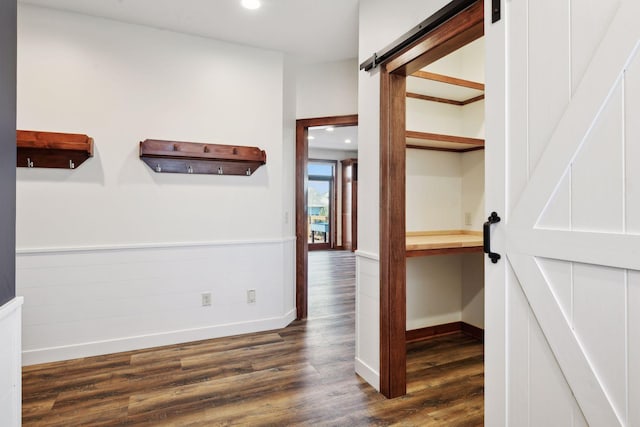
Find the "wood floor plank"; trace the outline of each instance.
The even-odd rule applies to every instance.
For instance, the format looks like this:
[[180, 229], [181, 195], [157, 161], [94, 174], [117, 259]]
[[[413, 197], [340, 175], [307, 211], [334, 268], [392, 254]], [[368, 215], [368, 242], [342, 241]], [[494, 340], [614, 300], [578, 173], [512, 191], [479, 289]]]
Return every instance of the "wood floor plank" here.
[[40, 365], [25, 367], [23, 371], [23, 426], [309, 426], [474, 426], [483, 424], [483, 344], [460, 333], [409, 344], [407, 348], [408, 395], [389, 401], [355, 374], [355, 257], [350, 251], [321, 251], [309, 253], [309, 320], [295, 321], [284, 329]]

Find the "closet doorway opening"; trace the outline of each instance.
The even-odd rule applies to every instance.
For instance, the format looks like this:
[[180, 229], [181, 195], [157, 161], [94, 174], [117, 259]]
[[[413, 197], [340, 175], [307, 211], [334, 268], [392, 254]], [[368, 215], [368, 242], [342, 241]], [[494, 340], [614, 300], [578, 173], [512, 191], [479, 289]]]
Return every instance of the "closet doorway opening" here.
[[[484, 322], [484, 280], [482, 246], [482, 221], [484, 214], [484, 97], [484, 4], [482, 0], [455, 0], [422, 23], [430, 28], [418, 38], [413, 38], [380, 63], [381, 98], [380, 177], [380, 391], [388, 398], [403, 396], [407, 390], [407, 349], [414, 343], [442, 334], [465, 334], [482, 342]], [[480, 60], [480, 76], [467, 74], [464, 66], [470, 56]], [[469, 46], [481, 46], [480, 54], [469, 52]]]
[[[348, 241], [348, 249], [352, 249], [352, 242], [356, 237], [346, 238], [347, 232], [350, 236], [356, 233], [351, 220], [355, 220], [351, 206], [355, 204], [356, 191], [351, 180], [347, 183], [346, 176], [353, 177], [352, 170], [356, 150], [358, 115], [350, 115], [296, 120], [296, 298], [297, 320], [308, 318], [309, 291], [308, 287], [309, 279], [308, 272], [309, 250], [322, 249], [345, 249], [344, 243]], [[349, 223], [346, 227], [344, 222], [348, 217]], [[333, 165], [330, 169], [325, 166], [329, 164]], [[344, 198], [348, 192], [349, 200]]]

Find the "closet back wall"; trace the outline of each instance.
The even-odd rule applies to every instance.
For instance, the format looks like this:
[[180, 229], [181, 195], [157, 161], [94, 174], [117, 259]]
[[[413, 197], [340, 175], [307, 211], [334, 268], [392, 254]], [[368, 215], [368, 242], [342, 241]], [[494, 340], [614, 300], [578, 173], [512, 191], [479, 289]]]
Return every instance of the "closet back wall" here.
[[[295, 89], [295, 76], [287, 71], [284, 55], [192, 36], [30, 6], [20, 6], [18, 24], [18, 129], [86, 133], [95, 139], [95, 156], [76, 170], [19, 169], [17, 191], [18, 294], [25, 296], [24, 321], [24, 352], [26, 364], [284, 326], [294, 317], [293, 270], [294, 250], [289, 195], [285, 179], [292, 176], [293, 132], [285, 132], [287, 122], [294, 123], [295, 97], [282, 95]], [[138, 158], [138, 141], [147, 138], [258, 146], [267, 151], [267, 163], [249, 177], [155, 173]], [[203, 292], [212, 292], [213, 307], [200, 306]], [[257, 303], [246, 304], [246, 290], [256, 289]]]

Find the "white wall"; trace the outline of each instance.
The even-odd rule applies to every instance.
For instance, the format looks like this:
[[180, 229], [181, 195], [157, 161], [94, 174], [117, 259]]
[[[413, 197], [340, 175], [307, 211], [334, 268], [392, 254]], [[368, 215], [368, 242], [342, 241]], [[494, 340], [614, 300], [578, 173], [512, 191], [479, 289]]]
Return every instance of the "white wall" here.
[[[379, 73], [375, 70], [371, 72], [360, 71], [358, 81], [359, 147], [358, 220], [359, 230], [367, 230], [359, 235], [357, 257], [357, 297], [356, 340], [356, 372], [375, 387], [379, 388], [379, 225], [379, 112], [380, 106]], [[363, 62], [375, 52], [383, 48], [447, 3], [447, 0], [406, 0], [402, 2], [390, 2], [386, 0], [361, 0], [359, 15], [359, 63]]]
[[[482, 226], [487, 216], [485, 212], [484, 203], [485, 186], [484, 185], [484, 174], [485, 170], [484, 163], [484, 149], [460, 154], [462, 175], [461, 176], [461, 197], [462, 205], [461, 210], [462, 216], [461, 218], [462, 228], [469, 230], [478, 231], [482, 231]], [[471, 224], [464, 223], [464, 216], [467, 212], [470, 216], [471, 220]]]
[[16, 427], [21, 425], [21, 374], [21, 314], [22, 298], [18, 297], [11, 300], [0, 307], [0, 425], [10, 427]]
[[284, 292], [283, 291], [283, 306], [288, 308], [292, 301], [295, 307], [295, 276], [296, 272], [295, 257], [295, 204], [295, 172], [296, 118], [295, 114], [296, 108], [296, 71], [294, 62], [290, 56], [285, 56], [283, 74], [283, 135], [282, 142], [283, 146], [282, 169], [282, 209], [281, 213], [282, 237], [292, 236], [291, 243], [283, 245], [282, 272]]
[[[95, 139], [95, 155], [76, 170], [19, 169], [17, 188], [17, 292], [25, 296], [24, 319], [25, 362], [31, 363], [179, 341], [284, 326], [294, 317], [293, 246], [293, 220], [294, 72], [282, 54], [165, 31], [28, 6], [20, 6], [18, 30], [18, 129], [87, 133]], [[173, 174], [156, 174], [138, 158], [138, 141], [148, 138], [258, 146], [267, 151], [267, 163], [250, 177]], [[200, 292], [212, 292], [214, 307], [200, 307]], [[256, 304], [244, 304], [248, 287], [258, 290]]]
[[310, 118], [358, 114], [358, 62], [354, 59], [341, 61], [321, 63], [302, 64], [298, 66], [297, 75], [297, 105], [296, 118]]
[[462, 320], [462, 313], [461, 304], [463, 292], [461, 286], [463, 274], [461, 255], [453, 254], [447, 255], [407, 258], [406, 268], [407, 292], [407, 318], [406, 329], [410, 330], [460, 321]]
[[461, 307], [461, 320], [468, 324], [484, 329], [484, 253], [470, 253], [461, 255], [462, 265]]
[[407, 149], [406, 154], [406, 231], [453, 230], [462, 228], [462, 219], [460, 213], [462, 209], [462, 161], [459, 153], [413, 149]]

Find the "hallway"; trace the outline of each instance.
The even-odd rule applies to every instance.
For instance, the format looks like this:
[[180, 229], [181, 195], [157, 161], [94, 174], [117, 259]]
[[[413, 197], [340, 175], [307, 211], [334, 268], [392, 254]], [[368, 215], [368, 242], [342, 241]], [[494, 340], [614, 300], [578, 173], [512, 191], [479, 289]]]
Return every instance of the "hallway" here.
[[285, 329], [27, 367], [23, 371], [23, 422], [25, 426], [136, 425], [210, 426], [214, 425], [275, 426], [376, 426], [483, 425], [483, 345], [463, 335], [448, 335], [408, 346], [408, 395], [389, 401], [354, 374], [355, 340], [354, 327], [354, 254], [343, 251], [311, 253], [309, 257], [311, 307], [316, 305], [307, 321], [295, 321]]

